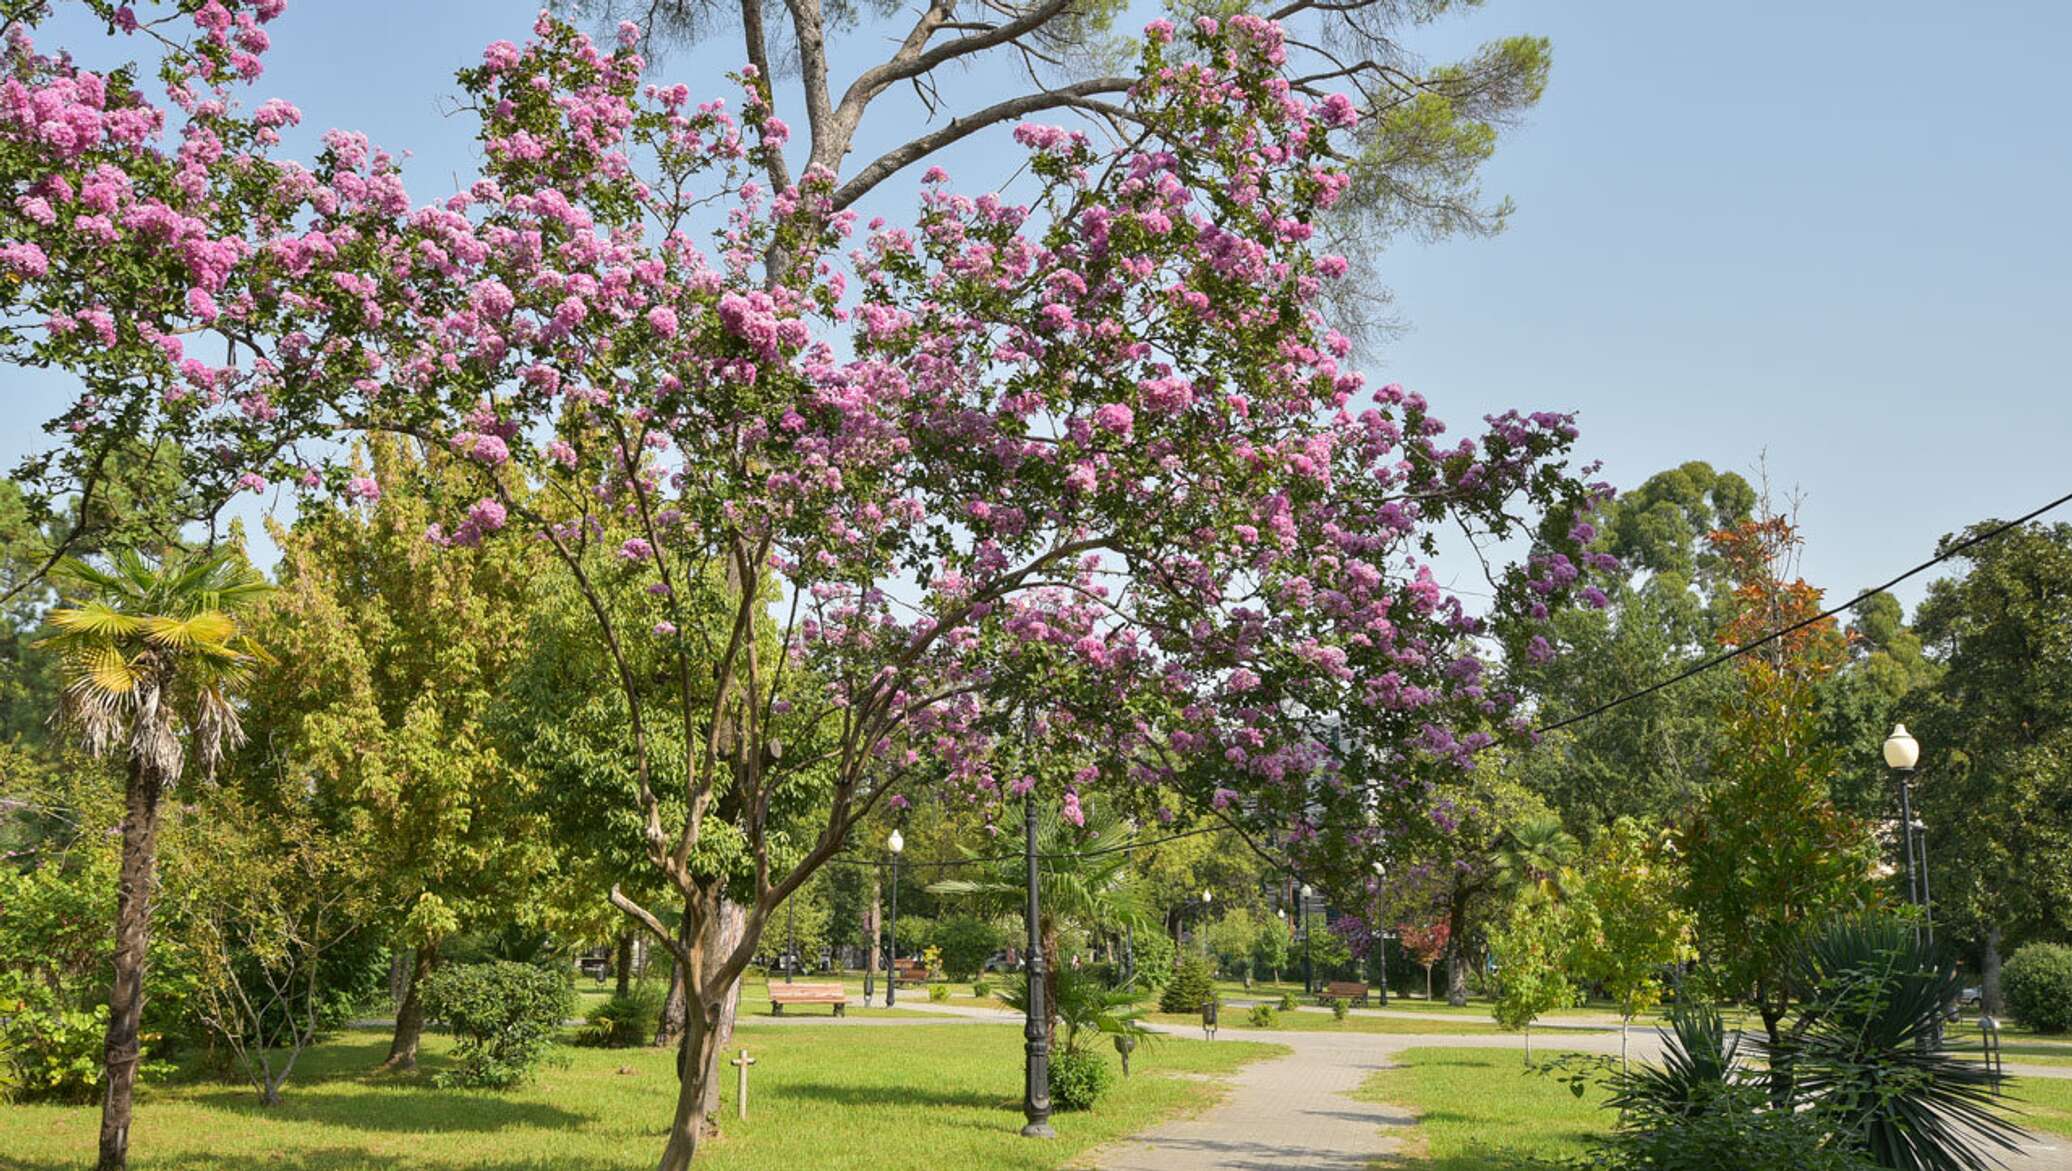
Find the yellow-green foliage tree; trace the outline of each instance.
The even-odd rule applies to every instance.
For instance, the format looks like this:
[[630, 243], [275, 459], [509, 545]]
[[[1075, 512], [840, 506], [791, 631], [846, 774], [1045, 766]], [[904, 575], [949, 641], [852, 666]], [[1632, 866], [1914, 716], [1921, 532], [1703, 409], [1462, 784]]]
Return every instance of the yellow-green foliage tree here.
[[417, 987], [436, 961], [440, 941], [472, 926], [496, 927], [522, 917], [555, 864], [538, 814], [527, 799], [531, 779], [502, 752], [488, 726], [513, 665], [525, 654], [522, 615], [536, 551], [521, 542], [442, 548], [423, 539], [443, 469], [394, 441], [372, 449], [372, 474], [357, 481], [357, 502], [304, 511], [292, 528], [271, 529], [281, 549], [279, 590], [264, 615], [263, 630], [279, 661], [254, 697], [252, 717], [275, 767], [327, 796], [342, 829], [363, 841], [384, 887], [379, 899], [393, 941], [416, 952], [386, 1065], [413, 1068], [423, 1019]]
[[1692, 918], [1679, 901], [1679, 873], [1673, 851], [1657, 830], [1623, 816], [1595, 836], [1569, 892], [1575, 919], [1574, 969], [1578, 978], [1600, 984], [1619, 1007], [1621, 1016], [1621, 1062], [1626, 1062], [1628, 1028], [1634, 1016], [1660, 1003], [1663, 971], [1694, 956]]
[[1530, 1025], [1541, 1013], [1574, 1005], [1577, 990], [1571, 977], [1577, 925], [1573, 910], [1553, 888], [1535, 886], [1526, 888], [1489, 932], [1489, 946], [1496, 963], [1497, 994], [1491, 1010], [1497, 1023], [1504, 1028], [1525, 1030], [1525, 1062], [1530, 1065]]

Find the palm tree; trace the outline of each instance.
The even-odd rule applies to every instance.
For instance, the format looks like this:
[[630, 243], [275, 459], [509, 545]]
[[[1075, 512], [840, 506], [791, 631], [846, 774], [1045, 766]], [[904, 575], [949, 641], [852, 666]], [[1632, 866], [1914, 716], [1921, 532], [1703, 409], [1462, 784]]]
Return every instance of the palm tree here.
[[57, 655], [65, 685], [57, 718], [78, 731], [87, 749], [98, 757], [120, 747], [127, 759], [113, 976], [105, 1050], [104, 1099], [98, 1162], [99, 1171], [120, 1171], [125, 1165], [135, 1077], [161, 799], [178, 780], [190, 756], [212, 774], [224, 751], [243, 739], [236, 699], [264, 654], [247, 637], [243, 618], [270, 587], [237, 553], [227, 549], [204, 553], [171, 552], [154, 561], [130, 549], [115, 553], [106, 570], [73, 559], [61, 563], [53, 574], [66, 603], [48, 615], [54, 633], [39, 642]]
[[1560, 894], [1560, 873], [1575, 862], [1581, 845], [1564, 827], [1559, 816], [1551, 812], [1527, 814], [1508, 830], [1493, 862], [1498, 887], [1514, 892], [1533, 886], [1548, 894]]
[[[1069, 922], [1094, 931], [1148, 928], [1153, 918], [1130, 866], [1128, 845], [1133, 833], [1111, 814], [1089, 812], [1084, 830], [1068, 824], [1055, 809], [1046, 809], [1039, 818], [1038, 839], [1041, 910], [1037, 926], [1046, 966], [1045, 993], [1048, 1031], [1054, 1035], [1059, 1016], [1059, 939], [1063, 925]], [[933, 894], [969, 896], [980, 915], [1020, 915], [1026, 908], [1025, 861], [1018, 855], [994, 857], [981, 864], [991, 871], [980, 878], [942, 880], [925, 888]], [[968, 858], [978, 858], [976, 851], [960, 847]]]

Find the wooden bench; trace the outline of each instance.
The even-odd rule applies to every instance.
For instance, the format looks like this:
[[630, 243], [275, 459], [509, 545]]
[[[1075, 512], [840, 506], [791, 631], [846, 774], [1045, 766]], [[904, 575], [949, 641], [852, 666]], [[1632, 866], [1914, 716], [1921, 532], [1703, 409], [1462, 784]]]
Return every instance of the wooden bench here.
[[1345, 999], [1349, 1005], [1363, 1007], [1368, 1003], [1369, 987], [1363, 982], [1340, 982], [1329, 982], [1319, 994], [1319, 1003], [1326, 1003], [1334, 999]]
[[918, 960], [896, 959], [893, 962], [893, 973], [896, 980], [910, 984], [927, 983], [929, 976], [928, 969], [924, 963]]
[[845, 1016], [847, 994], [840, 983], [773, 983], [769, 985], [773, 1015], [781, 1015], [786, 1004], [828, 1004], [833, 1006], [833, 1015], [840, 1017]]

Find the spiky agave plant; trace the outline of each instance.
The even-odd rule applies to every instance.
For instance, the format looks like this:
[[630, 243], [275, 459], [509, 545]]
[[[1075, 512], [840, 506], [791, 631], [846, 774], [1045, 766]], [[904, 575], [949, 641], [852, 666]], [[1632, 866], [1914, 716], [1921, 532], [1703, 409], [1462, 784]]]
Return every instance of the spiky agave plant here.
[[124, 1167], [139, 1045], [144, 957], [148, 946], [151, 892], [162, 797], [179, 780], [190, 758], [212, 774], [226, 749], [242, 741], [237, 699], [265, 655], [248, 636], [245, 618], [270, 587], [236, 550], [222, 549], [196, 553], [173, 551], [155, 559], [130, 549], [112, 554], [105, 569], [72, 558], [52, 573], [66, 602], [46, 617], [53, 632], [38, 643], [59, 658], [64, 685], [57, 721], [76, 730], [86, 748], [97, 756], [123, 749], [128, 763], [117, 901], [114, 977], [111, 987], [99, 1163], [103, 1169]]
[[1998, 1164], [1987, 1150], [2013, 1151], [2022, 1132], [1993, 1109], [1990, 1075], [1982, 1064], [1959, 1059], [1942, 1044], [1941, 1017], [1963, 986], [1948, 950], [1928, 941], [1914, 924], [1886, 916], [1842, 918], [1814, 936], [1800, 952], [1795, 979], [1806, 1010], [1793, 1029], [1788, 1051], [1771, 1055], [1788, 1066], [1794, 1100], [1827, 1113], [1838, 1135], [1883, 1167], [1914, 1171], [1982, 1171]]

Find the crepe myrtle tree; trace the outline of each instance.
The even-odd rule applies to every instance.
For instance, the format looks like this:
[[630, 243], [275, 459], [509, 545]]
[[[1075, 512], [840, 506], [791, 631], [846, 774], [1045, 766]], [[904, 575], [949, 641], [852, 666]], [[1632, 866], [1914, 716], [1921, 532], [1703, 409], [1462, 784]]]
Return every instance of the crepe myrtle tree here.
[[[221, 0], [165, 7], [76, 0], [147, 61], [90, 69], [68, 49], [40, 50], [34, 35], [54, 6], [46, 0], [0, 1], [5, 76], [0, 88], [0, 362], [61, 370], [76, 379], [80, 394], [45, 428], [60, 442], [25, 459], [16, 473], [38, 522], [54, 521], [48, 566], [76, 548], [98, 499], [137, 493], [149, 472], [181, 490], [144, 492], [154, 531], [171, 534], [190, 522], [204, 524], [213, 542], [224, 505], [241, 492], [265, 490], [270, 475], [314, 482], [319, 470], [292, 458], [291, 443], [335, 425], [309, 380], [344, 369], [319, 358], [361, 344], [335, 308], [363, 308], [349, 290], [369, 255], [357, 233], [341, 223], [363, 205], [402, 211], [400, 185], [341, 172], [332, 153], [311, 166], [275, 157], [283, 131], [301, 121], [297, 107], [275, 98], [244, 105], [238, 96], [261, 77], [270, 24], [285, 0]], [[32, 574], [11, 584], [11, 593], [37, 580]]]
[[[1580, 517], [1600, 495], [1564, 463], [1576, 429], [1563, 414], [1492, 416], [1487, 434], [1448, 444], [1422, 398], [1395, 386], [1367, 389], [1318, 305], [1347, 264], [1315, 246], [1315, 225], [1350, 182], [1334, 147], [1358, 122], [1351, 98], [1307, 99], [1290, 79], [1280, 27], [1243, 15], [1148, 25], [1124, 103], [1134, 134], [1116, 149], [1056, 126], [1018, 126], [1034, 190], [1027, 203], [955, 194], [939, 169], [925, 173], [913, 227], [870, 223], [859, 240], [827, 168], [772, 186], [772, 163], [790, 132], [770, 111], [762, 69], [741, 71], [741, 117], [678, 86], [642, 85], [636, 28], [609, 49], [544, 16], [526, 46], [498, 42], [459, 81], [482, 125], [483, 176], [442, 203], [409, 210], [394, 163], [353, 135], [332, 134], [299, 218], [257, 250], [352, 268], [259, 268], [254, 302], [310, 319], [275, 338], [241, 335], [268, 403], [113, 383], [63, 424], [78, 448], [149, 428], [252, 435], [218, 458], [362, 497], [379, 491], [335, 464], [340, 435], [385, 431], [451, 450], [477, 483], [425, 537], [446, 545], [516, 538], [549, 546], [582, 597], [626, 702], [626, 743], [649, 875], [682, 917], [677, 929], [624, 882], [611, 896], [687, 973], [684, 1081], [661, 1166], [687, 1167], [707, 1118], [724, 1005], [777, 907], [843, 846], [857, 822], [920, 785], [986, 805], [1014, 786], [989, 767], [993, 744], [1026, 718], [1104, 749], [1056, 798], [1069, 817], [1081, 786], [1103, 784], [1157, 812], [1180, 802], [1285, 831], [1312, 863], [1373, 846], [1380, 793], [1427, 795], [1513, 727], [1507, 697], [1484, 690], [1473, 618], [1424, 565], [1441, 529], [1503, 539], [1548, 516], [1530, 561], [1501, 572], [1500, 605], [1523, 612], [1568, 601], [1584, 568]], [[683, 733], [673, 753], [648, 732], [662, 709]]]

